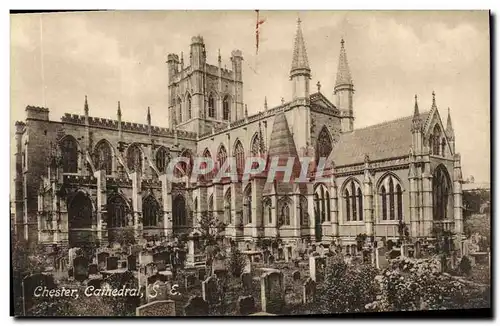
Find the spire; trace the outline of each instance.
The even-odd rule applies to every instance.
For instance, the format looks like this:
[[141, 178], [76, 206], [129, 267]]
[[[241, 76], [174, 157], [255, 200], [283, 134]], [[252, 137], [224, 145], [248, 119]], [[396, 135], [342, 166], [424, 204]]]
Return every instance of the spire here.
[[414, 113], [414, 119], [419, 116], [418, 98], [416, 94], [415, 93], [415, 98]]
[[448, 108], [447, 124], [446, 129], [446, 133], [448, 137], [449, 138], [455, 137], [454, 136], [454, 132], [452, 124], [451, 116], [450, 112], [450, 108]]
[[421, 118], [419, 112], [418, 102], [418, 98], [416, 94], [415, 95], [415, 99], [414, 112], [412, 122], [412, 126], [411, 131], [413, 132], [420, 131], [421, 129], [422, 123]]
[[435, 92], [433, 90], [432, 95], [432, 106], [433, 110], [435, 108], [437, 108], [435, 96]]
[[87, 95], [85, 95], [84, 109], [85, 115], [88, 115], [89, 111], [88, 103], [87, 99]]
[[345, 42], [343, 38], [341, 40], [341, 46], [339, 60], [337, 75], [335, 86], [336, 87], [342, 85], [353, 85], [353, 83], [349, 67], [345, 48], [344, 46]]
[[121, 119], [122, 114], [120, 106], [120, 101], [118, 101], [118, 105], [117, 114], [119, 119]]
[[300, 72], [300, 69], [304, 73], [310, 74], [310, 69], [308, 61], [306, 49], [301, 27], [301, 21], [298, 17], [297, 24], [297, 29], [294, 44], [293, 57], [290, 75], [293, 76], [295, 72]]
[[221, 60], [220, 47], [218, 50], [218, 57], [219, 67], [221, 63]]
[[147, 112], [147, 121], [148, 125], [151, 125], [151, 119], [150, 108], [148, 105]]
[[264, 107], [264, 108], [267, 112], [268, 107], [267, 98], [267, 96], [265, 96]]

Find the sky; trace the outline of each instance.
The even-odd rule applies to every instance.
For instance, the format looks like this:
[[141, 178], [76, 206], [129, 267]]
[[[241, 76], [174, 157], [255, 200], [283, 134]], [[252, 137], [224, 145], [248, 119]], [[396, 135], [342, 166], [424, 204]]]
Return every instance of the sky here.
[[[249, 114], [261, 112], [266, 96], [270, 107], [281, 104], [281, 99], [290, 100], [292, 87], [289, 77], [297, 18], [300, 17], [312, 74], [311, 91], [316, 91], [316, 83], [320, 80], [322, 93], [332, 101], [340, 47], [340, 41], [343, 36], [356, 92], [354, 99], [355, 129], [412, 114], [416, 93], [421, 111], [430, 109], [433, 90], [444, 125], [449, 107], [456, 136], [456, 150], [461, 153], [464, 178], [472, 174], [477, 182], [490, 182], [490, 60], [489, 13], [485, 11], [262, 11], [259, 16], [267, 21], [261, 25], [259, 55], [255, 50], [256, 11], [117, 11], [109, 12], [61, 13], [11, 15], [11, 144], [14, 145], [14, 121], [25, 119], [25, 108], [28, 104], [50, 108], [50, 119], [59, 121], [64, 112], [83, 114], [84, 98], [87, 94], [91, 116], [116, 119], [117, 101], [121, 101], [123, 121], [146, 123], [147, 106], [151, 107], [153, 125], [167, 126], [167, 54], [184, 52], [185, 61], [189, 62], [189, 46], [192, 35], [204, 36], [208, 63], [217, 65], [217, 53], [220, 48], [223, 66], [231, 67], [230, 54], [234, 48], [243, 51], [244, 103], [248, 105]], [[15, 146], [11, 146], [11, 164], [13, 168]]]

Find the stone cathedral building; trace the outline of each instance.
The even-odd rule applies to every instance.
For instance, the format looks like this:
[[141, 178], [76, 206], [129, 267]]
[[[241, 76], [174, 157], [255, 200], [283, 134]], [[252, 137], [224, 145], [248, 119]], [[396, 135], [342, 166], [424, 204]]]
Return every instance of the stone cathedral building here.
[[[215, 66], [207, 62], [204, 40], [200, 35], [191, 39], [189, 59], [173, 54], [168, 54], [168, 110], [170, 125], [166, 128], [152, 125], [148, 108], [146, 125], [122, 121], [122, 112], [118, 101], [116, 119], [92, 118], [92, 109], [85, 97], [84, 115], [66, 114], [58, 121], [50, 120], [48, 108], [26, 106], [26, 122], [16, 122], [15, 229], [18, 234], [43, 244], [56, 244], [73, 247], [89, 241], [102, 245], [127, 239], [132, 241], [156, 235], [169, 238], [194, 231], [202, 214], [212, 214], [225, 223], [224, 236], [240, 243], [279, 236], [285, 243], [293, 244], [302, 239], [329, 242], [338, 238], [344, 243], [354, 243], [357, 234], [386, 238], [397, 237], [397, 224], [402, 220], [408, 226], [412, 239], [430, 237], [435, 225], [443, 226], [459, 235], [463, 233], [460, 155], [455, 152], [455, 140], [450, 113], [444, 125], [434, 94], [427, 109], [417, 103], [401, 110], [408, 116], [363, 128], [355, 128], [354, 84], [348, 64], [345, 41], [341, 40], [335, 88], [323, 94], [318, 81], [317, 91], [310, 89], [311, 71], [299, 19], [293, 46], [290, 76], [293, 97], [269, 108], [266, 101], [257, 114], [249, 115], [243, 97], [242, 51], [234, 50], [231, 54], [232, 70], [222, 68], [220, 52]], [[309, 171], [310, 183], [266, 182], [265, 172], [245, 181], [233, 182], [227, 178], [215, 183], [211, 176], [190, 180], [190, 164], [179, 164], [174, 171], [184, 182], [172, 183], [166, 174], [166, 165], [177, 156], [192, 158], [197, 156], [212, 157], [220, 167], [228, 157], [235, 157], [237, 173], [241, 172], [248, 156], [289, 158], [312, 157], [317, 163], [320, 157], [326, 158], [327, 182], [314, 182], [314, 168]], [[294, 166], [292, 175], [301, 171]]]

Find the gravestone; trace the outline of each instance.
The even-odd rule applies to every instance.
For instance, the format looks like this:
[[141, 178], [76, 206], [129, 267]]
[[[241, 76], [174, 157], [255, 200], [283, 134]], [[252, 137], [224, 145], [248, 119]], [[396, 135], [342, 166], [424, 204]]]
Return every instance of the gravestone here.
[[146, 265], [153, 262], [153, 257], [151, 253], [147, 252], [141, 252], [139, 255], [139, 264], [142, 265]]
[[409, 245], [407, 244], [402, 244], [400, 248], [401, 256], [401, 257], [405, 257], [405, 258], [409, 257]]
[[108, 257], [106, 261], [106, 270], [114, 270], [118, 269], [118, 257]]
[[137, 269], [137, 258], [135, 254], [130, 254], [132, 255], [127, 256], [127, 266], [129, 271], [136, 271]]
[[326, 263], [326, 259], [318, 256], [310, 256], [309, 259], [309, 266], [310, 276], [314, 282], [320, 282], [323, 280], [324, 276], [324, 270]]
[[388, 240], [386, 244], [387, 244], [387, 249], [388, 251], [392, 250], [394, 246], [394, 242], [392, 240]]
[[74, 272], [73, 268], [69, 268], [68, 271], [68, 278], [71, 278], [69, 279], [73, 278], [74, 274]]
[[254, 297], [250, 295], [248, 296], [240, 296], [238, 299], [237, 304], [238, 310], [238, 314], [241, 315], [245, 316], [256, 312], [255, 301]]
[[215, 276], [211, 276], [206, 279], [206, 280], [202, 282], [202, 298], [209, 304], [215, 304], [219, 302], [220, 300], [218, 288], [218, 281], [216, 277]]
[[171, 288], [167, 282], [163, 282], [162, 280], [157, 279], [156, 281], [149, 283], [148, 279], [148, 284], [146, 288], [146, 296], [147, 302], [149, 302], [167, 300], [169, 296], [170, 290]]
[[127, 262], [125, 261], [121, 261], [120, 260], [119, 265], [121, 269], [126, 269], [127, 267]]
[[167, 265], [162, 261], [160, 262], [158, 262], [157, 265], [158, 272], [165, 271], [167, 270]]
[[98, 268], [97, 264], [90, 264], [88, 270], [89, 275], [93, 275], [98, 274]]
[[36, 273], [38, 274], [29, 275], [25, 277], [22, 281], [23, 312], [23, 315], [27, 316], [31, 315], [30, 309], [32, 308], [36, 298], [35, 299], [34, 293], [36, 288], [40, 287], [49, 290], [58, 288], [52, 275], [48, 274]]
[[388, 251], [387, 255], [389, 259], [395, 259], [401, 256], [401, 251], [398, 249], [393, 249], [389, 251]]
[[194, 287], [195, 286], [197, 281], [197, 277], [193, 274], [187, 274], [185, 277], [185, 284], [184, 284], [186, 289], [190, 289]]
[[106, 252], [101, 252], [97, 254], [97, 262], [99, 266], [99, 268], [103, 269], [107, 268], [106, 267], [107, 258], [110, 257], [110, 254]]
[[293, 281], [294, 280], [300, 280], [300, 272], [298, 271], [294, 271], [292, 274]]
[[242, 286], [244, 290], [251, 290], [252, 286], [252, 281], [253, 281], [251, 273], [242, 273], [241, 276]]
[[156, 264], [152, 262], [150, 263], [148, 263], [145, 267], [145, 274], [148, 276], [150, 276], [154, 275], [158, 273], [158, 269]]
[[414, 256], [417, 260], [418, 259], [422, 258], [421, 244], [420, 241], [416, 241], [414, 244]]
[[270, 313], [280, 313], [284, 307], [285, 303], [284, 298], [285, 293], [284, 282], [284, 277], [283, 273], [278, 271], [274, 272], [268, 272], [261, 276], [261, 301], [262, 311]]
[[266, 248], [263, 252], [263, 260], [264, 264], [269, 264], [269, 260], [270, 252], [268, 248]]
[[381, 269], [385, 269], [389, 264], [389, 262], [386, 257], [386, 249], [385, 247], [375, 248], [375, 256], [376, 268]]
[[79, 256], [74, 258], [73, 263], [74, 278], [78, 281], [83, 281], [87, 279], [89, 274], [89, 263], [88, 259], [83, 256]]
[[314, 281], [309, 277], [304, 283], [303, 286], [303, 303], [306, 304], [313, 302], [315, 300], [316, 286], [316, 282]]
[[198, 296], [191, 296], [184, 308], [184, 312], [185, 316], [208, 316], [209, 310], [209, 306], [208, 304], [202, 297]]
[[92, 289], [97, 289], [101, 288], [101, 285], [103, 281], [102, 279], [89, 279], [87, 283], [87, 288], [92, 287], [94, 288]]
[[134, 255], [137, 256], [142, 250], [142, 246], [140, 245], [132, 245], [129, 249], [129, 253], [130, 255]]
[[155, 301], [136, 308], [136, 316], [176, 316], [175, 309], [175, 302], [171, 300], [162, 300], [158, 301]]
[[198, 280], [202, 281], [205, 280], [206, 276], [206, 272], [205, 268], [202, 268], [198, 269]]

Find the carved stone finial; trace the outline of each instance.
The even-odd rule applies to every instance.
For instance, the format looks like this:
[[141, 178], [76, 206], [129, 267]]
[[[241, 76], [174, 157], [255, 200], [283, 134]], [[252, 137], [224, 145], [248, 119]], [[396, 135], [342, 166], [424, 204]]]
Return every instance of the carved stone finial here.
[[319, 93], [321, 88], [321, 84], [319, 80], [316, 85], [317, 87], [318, 93]]

